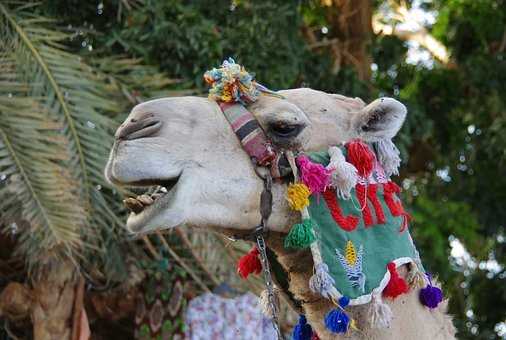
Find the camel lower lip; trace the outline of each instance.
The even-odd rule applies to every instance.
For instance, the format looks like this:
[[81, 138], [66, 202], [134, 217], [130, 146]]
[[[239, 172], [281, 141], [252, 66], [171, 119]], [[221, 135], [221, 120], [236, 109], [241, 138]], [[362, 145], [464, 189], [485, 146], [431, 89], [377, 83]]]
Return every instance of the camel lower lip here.
[[132, 234], [145, 233], [146, 227], [152, 219], [153, 219], [168, 206], [168, 203], [172, 197], [171, 192], [169, 192], [162, 197], [158, 199], [151, 205], [146, 207], [140, 212], [136, 214], [132, 212], [129, 216], [126, 224], [128, 229]]
[[[143, 207], [141, 212], [134, 213], [136, 212], [131, 212], [127, 220], [126, 226], [129, 232], [133, 234], [144, 234], [153, 229], [152, 226], [149, 226], [151, 221], [157, 217], [160, 213], [169, 208], [171, 199], [173, 198], [178, 183], [179, 177], [174, 179], [161, 181], [157, 182], [157, 184], [163, 184], [162, 193], [159, 197], [154, 200], [152, 204]], [[147, 183], [148, 181], [143, 182]]]

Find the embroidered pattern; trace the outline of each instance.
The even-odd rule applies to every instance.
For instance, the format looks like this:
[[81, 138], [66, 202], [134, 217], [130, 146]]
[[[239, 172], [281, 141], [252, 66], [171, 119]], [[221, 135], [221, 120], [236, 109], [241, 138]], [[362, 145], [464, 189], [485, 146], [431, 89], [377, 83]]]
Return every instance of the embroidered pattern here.
[[393, 216], [403, 216], [403, 222], [399, 231], [402, 232], [406, 230], [410, 219], [410, 215], [405, 211], [401, 201], [395, 198], [394, 194], [400, 193], [401, 189], [398, 185], [391, 181], [384, 184], [384, 196], [385, 202]]
[[386, 221], [383, 209], [377, 195], [377, 191], [378, 185], [370, 185], [368, 188], [367, 195], [368, 199], [372, 204], [375, 212], [376, 218], [377, 219], [376, 224], [384, 224], [387, 222]]
[[347, 231], [351, 231], [355, 230], [359, 222], [359, 218], [355, 216], [351, 215], [344, 217], [338, 202], [336, 193], [335, 189], [331, 189], [327, 188], [327, 190], [323, 192], [323, 196], [330, 211], [331, 215], [334, 220], [343, 230]]
[[335, 251], [339, 261], [343, 267], [351, 284], [355, 288], [359, 288], [361, 292], [365, 292], [365, 285], [366, 277], [362, 270], [363, 245], [360, 245], [358, 252], [356, 250], [354, 246], [352, 241], [348, 240], [345, 248], [344, 255], [336, 248]]
[[355, 188], [357, 197], [362, 213], [363, 220], [365, 227], [369, 227], [373, 226], [373, 220], [370, 208], [369, 207], [366, 192], [369, 188], [369, 186], [365, 185], [357, 184]]
[[[310, 280], [310, 289], [326, 298], [336, 301], [339, 296], [349, 297], [356, 304], [367, 303], [373, 295], [379, 296], [390, 281], [395, 283], [399, 280], [389, 280], [384, 264], [392, 262], [398, 265], [411, 262], [418, 266], [417, 253], [407, 230], [407, 215], [403, 209], [399, 198], [396, 194], [399, 188], [389, 180], [378, 161], [367, 156], [362, 145], [356, 145], [355, 163], [361, 165], [365, 176], [358, 175], [348, 198], [337, 194], [335, 186], [327, 187], [319, 199], [316, 195], [311, 195], [310, 204], [307, 208], [310, 217], [318, 222], [314, 227], [316, 242], [310, 246], [315, 264], [314, 273]], [[311, 161], [319, 163], [331, 170], [335, 168], [337, 158], [330, 151], [326, 152], [316, 152], [307, 154]], [[342, 156], [339, 161], [353, 166]], [[375, 161], [369, 173], [370, 164], [369, 160]], [[340, 146], [341, 154], [346, 155]], [[322, 197], [325, 202], [321, 202]]]
[[[356, 192], [359, 203], [362, 210], [362, 214], [365, 227], [371, 227], [375, 225], [384, 224], [386, 223], [386, 218], [384, 213], [383, 208], [379, 200], [377, 191], [380, 184], [370, 184], [366, 185], [358, 184], [356, 186]], [[373, 217], [369, 203], [371, 203], [375, 214], [376, 220], [373, 220]]]

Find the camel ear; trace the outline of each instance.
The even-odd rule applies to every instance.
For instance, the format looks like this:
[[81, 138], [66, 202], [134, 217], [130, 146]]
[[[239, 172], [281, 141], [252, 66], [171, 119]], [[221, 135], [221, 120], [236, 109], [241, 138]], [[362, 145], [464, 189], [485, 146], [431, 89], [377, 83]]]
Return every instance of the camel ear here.
[[404, 123], [407, 113], [407, 109], [405, 105], [395, 99], [387, 97], [383, 97], [375, 100], [366, 106], [357, 113], [353, 120], [353, 127], [358, 135], [363, 139], [371, 142], [388, 139], [392, 139], [398, 132]]

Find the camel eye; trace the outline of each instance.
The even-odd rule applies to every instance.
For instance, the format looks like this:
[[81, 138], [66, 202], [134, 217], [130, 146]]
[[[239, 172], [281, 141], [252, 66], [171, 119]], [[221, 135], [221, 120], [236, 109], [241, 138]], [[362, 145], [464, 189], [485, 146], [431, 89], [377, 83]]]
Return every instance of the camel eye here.
[[282, 122], [274, 122], [269, 125], [269, 129], [271, 133], [277, 137], [284, 138], [290, 138], [295, 137], [303, 130], [304, 126], [299, 124], [289, 124]]

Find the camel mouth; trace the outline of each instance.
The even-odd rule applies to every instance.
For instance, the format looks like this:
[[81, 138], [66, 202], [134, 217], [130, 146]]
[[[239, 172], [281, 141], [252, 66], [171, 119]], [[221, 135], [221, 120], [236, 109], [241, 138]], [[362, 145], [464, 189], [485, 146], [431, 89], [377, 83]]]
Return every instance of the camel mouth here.
[[156, 219], [163, 211], [169, 207], [174, 196], [180, 177], [179, 175], [177, 178], [160, 180], [152, 179], [141, 180], [127, 184], [134, 187], [132, 191], [139, 194], [136, 196], [131, 196], [124, 199], [123, 203], [130, 212], [126, 225], [129, 232], [134, 236], [142, 234], [146, 234], [156, 229], [152, 227], [150, 222]]

